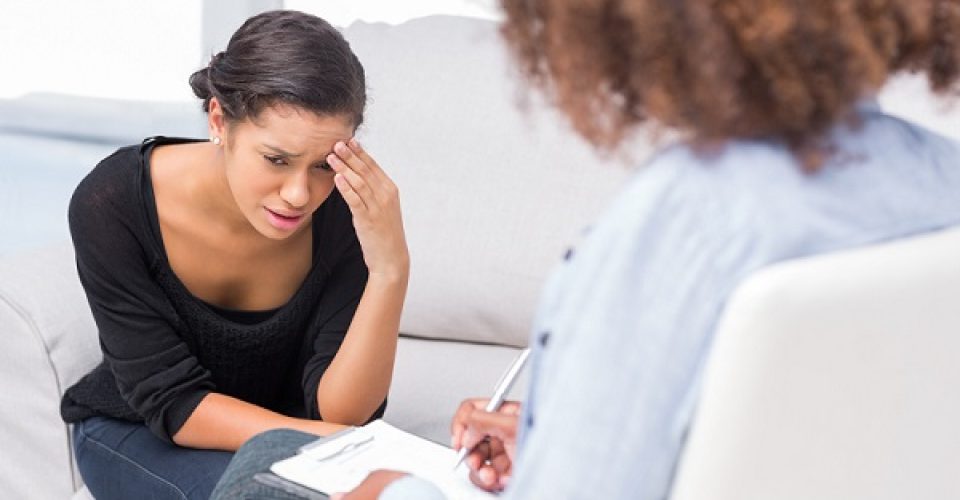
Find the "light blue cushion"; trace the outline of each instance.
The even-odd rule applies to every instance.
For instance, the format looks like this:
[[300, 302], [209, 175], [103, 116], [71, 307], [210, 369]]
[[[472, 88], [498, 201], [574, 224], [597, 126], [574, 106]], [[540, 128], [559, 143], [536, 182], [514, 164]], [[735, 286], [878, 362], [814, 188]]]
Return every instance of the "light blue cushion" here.
[[74, 140], [120, 144], [138, 142], [148, 136], [157, 135], [203, 137], [207, 136], [204, 116], [199, 101], [181, 102], [158, 102], [132, 101], [53, 94], [36, 93], [16, 99], [0, 99], [0, 132], [69, 138]]
[[54, 138], [25, 135], [0, 134], [0, 235], [0, 257], [68, 239], [67, 210], [70, 197], [77, 184], [98, 161], [116, 149], [116, 145], [78, 142]]
[[51, 94], [34, 94], [16, 99], [0, 99], [0, 235], [0, 256], [27, 251], [68, 239], [67, 210], [70, 197], [77, 184], [98, 162], [121, 146], [139, 143], [146, 137], [156, 135], [206, 137], [206, 120], [198, 102], [171, 103], [126, 101]]

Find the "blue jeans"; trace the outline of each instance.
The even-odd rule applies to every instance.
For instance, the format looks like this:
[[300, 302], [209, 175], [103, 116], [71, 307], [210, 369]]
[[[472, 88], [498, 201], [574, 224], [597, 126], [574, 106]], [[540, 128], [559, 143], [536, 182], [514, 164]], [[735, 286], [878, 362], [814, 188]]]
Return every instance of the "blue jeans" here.
[[156, 436], [144, 425], [103, 417], [91, 417], [74, 425], [73, 434], [77, 464], [84, 481], [93, 496], [99, 500], [124, 499], [150, 499], [207, 500], [234, 454], [223, 451], [189, 449], [167, 442]]
[[326, 499], [327, 496], [281, 478], [269, 472], [269, 467], [275, 462], [295, 455], [300, 447], [317, 439], [317, 436], [287, 429], [278, 429], [262, 433], [248, 440], [237, 452], [213, 493], [210, 500], [313, 500]]

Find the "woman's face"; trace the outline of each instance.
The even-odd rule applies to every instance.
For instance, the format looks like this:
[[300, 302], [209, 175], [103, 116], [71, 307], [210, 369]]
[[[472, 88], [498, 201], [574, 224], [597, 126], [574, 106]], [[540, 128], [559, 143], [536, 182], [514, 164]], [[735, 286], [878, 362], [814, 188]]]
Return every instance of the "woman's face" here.
[[254, 228], [265, 237], [277, 240], [285, 239], [309, 226], [312, 214], [326, 199], [334, 188], [334, 173], [324, 160], [338, 141], [347, 141], [353, 136], [354, 130], [351, 120], [345, 115], [323, 116], [287, 105], [278, 105], [263, 110], [255, 120], [245, 120], [228, 124], [222, 128], [222, 143], [227, 183], [239, 210]]

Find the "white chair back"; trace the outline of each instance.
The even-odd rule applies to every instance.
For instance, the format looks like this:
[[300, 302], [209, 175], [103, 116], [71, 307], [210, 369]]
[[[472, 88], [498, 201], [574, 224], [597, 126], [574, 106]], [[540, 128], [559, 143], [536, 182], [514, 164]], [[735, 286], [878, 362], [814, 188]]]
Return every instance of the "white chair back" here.
[[960, 498], [960, 227], [898, 241], [774, 265], [755, 274], [739, 287], [726, 307], [707, 367], [700, 403], [674, 485], [672, 500], [883, 500]]

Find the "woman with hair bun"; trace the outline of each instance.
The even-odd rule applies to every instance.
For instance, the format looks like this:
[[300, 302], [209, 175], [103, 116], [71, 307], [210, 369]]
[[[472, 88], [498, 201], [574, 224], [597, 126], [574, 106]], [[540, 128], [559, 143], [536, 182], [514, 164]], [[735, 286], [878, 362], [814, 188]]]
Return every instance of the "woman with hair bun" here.
[[[659, 152], [633, 176], [547, 286], [530, 342], [532, 375], [522, 411], [512, 402], [497, 412], [484, 412], [485, 400], [464, 401], [452, 422], [453, 445], [472, 450], [466, 461], [479, 488], [504, 491], [503, 499], [609, 499], [660, 500], [670, 497], [672, 478], [697, 401], [701, 373], [727, 297], [751, 272], [780, 261], [861, 246], [960, 225], [960, 143], [882, 112], [873, 96], [893, 75], [906, 71], [925, 73], [934, 91], [955, 96], [960, 89], [960, 0], [501, 0], [507, 18], [501, 29], [527, 79], [565, 113], [578, 131], [600, 149], [615, 149], [644, 124], [671, 131], [678, 143]], [[380, 470], [343, 499], [436, 499], [442, 495], [423, 479]], [[239, 472], [259, 450], [292, 451], [299, 442], [295, 432], [274, 431], [255, 438], [238, 453], [217, 491], [245, 490]]]
[[152, 137], [135, 146], [122, 148], [98, 164], [75, 190], [68, 213], [79, 275], [99, 331], [104, 361], [65, 392], [60, 411], [72, 426], [77, 463], [90, 492], [98, 499], [161, 498], [207, 499], [235, 450], [251, 436], [270, 429], [290, 428], [321, 436], [382, 416], [391, 379], [400, 316], [408, 278], [409, 262], [396, 186], [354, 136], [363, 119], [366, 99], [364, 70], [340, 33], [320, 18], [293, 11], [271, 11], [248, 19], [231, 38], [227, 48], [189, 79], [208, 116], [210, 140]]

